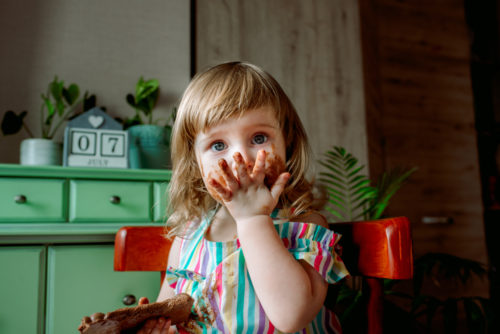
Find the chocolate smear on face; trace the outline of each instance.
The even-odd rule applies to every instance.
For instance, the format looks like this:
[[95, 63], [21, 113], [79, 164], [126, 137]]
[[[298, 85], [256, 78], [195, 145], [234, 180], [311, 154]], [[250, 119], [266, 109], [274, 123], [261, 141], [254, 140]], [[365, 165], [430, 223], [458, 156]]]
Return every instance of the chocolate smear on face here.
[[268, 153], [266, 157], [265, 168], [265, 177], [264, 182], [267, 187], [271, 188], [274, 184], [281, 173], [285, 172], [286, 168], [284, 161], [278, 156], [274, 154], [274, 148], [272, 153]]
[[207, 189], [207, 190], [212, 197], [212, 198], [218, 202], [222, 203], [222, 199], [216, 190], [210, 183], [213, 179], [214, 180], [220, 184], [224, 189], [227, 185], [227, 184], [222, 174], [222, 170], [227, 167], [227, 163], [224, 159], [220, 159], [218, 162], [219, 169], [211, 170], [208, 174], [208, 181], [206, 185]]

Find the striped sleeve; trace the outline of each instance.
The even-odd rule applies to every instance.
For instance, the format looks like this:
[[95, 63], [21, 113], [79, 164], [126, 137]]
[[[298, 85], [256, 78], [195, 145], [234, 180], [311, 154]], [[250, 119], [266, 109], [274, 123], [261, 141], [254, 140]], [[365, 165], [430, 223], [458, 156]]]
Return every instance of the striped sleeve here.
[[335, 250], [335, 247], [339, 240], [341, 235], [321, 226], [314, 224], [291, 222], [280, 224], [275, 224], [275, 227], [283, 243], [290, 253], [298, 260], [304, 260], [309, 264], [329, 283], [335, 283], [345, 277], [349, 274], [342, 260]]

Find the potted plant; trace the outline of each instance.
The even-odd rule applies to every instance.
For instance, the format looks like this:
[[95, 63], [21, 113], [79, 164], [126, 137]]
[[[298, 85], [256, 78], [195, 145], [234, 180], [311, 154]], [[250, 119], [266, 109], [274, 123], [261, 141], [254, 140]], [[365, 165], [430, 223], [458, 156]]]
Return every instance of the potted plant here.
[[159, 83], [157, 79], [144, 80], [141, 76], [136, 85], [135, 94], [130, 93], [126, 95], [126, 101], [135, 111], [134, 117], [123, 121], [124, 128], [128, 129], [130, 142], [129, 159], [131, 168], [150, 168], [161, 169], [170, 167], [170, 152], [169, 145], [171, 129], [171, 123], [175, 116], [175, 108], [165, 126], [157, 125], [153, 119], [153, 112], [156, 106], [159, 96]]
[[408, 178], [417, 168], [412, 168], [407, 170], [396, 168], [383, 174], [376, 185], [372, 187], [372, 181], [365, 175], [362, 172], [365, 166], [358, 164], [358, 159], [341, 147], [334, 146], [333, 149], [326, 152], [323, 160], [318, 162], [327, 169], [320, 173], [320, 179], [321, 185], [325, 188], [328, 195], [328, 200], [325, 209], [332, 215], [334, 220], [341, 221], [372, 220], [379, 219], [388, 205], [391, 198]]
[[79, 86], [73, 83], [68, 86], [64, 86], [64, 81], [60, 80], [56, 76], [49, 84], [45, 94], [41, 94], [42, 102], [40, 112], [41, 138], [36, 138], [31, 130], [24, 121], [28, 111], [23, 111], [18, 114], [11, 110], [7, 111], [2, 119], [1, 130], [4, 135], [9, 135], [16, 134], [24, 128], [30, 137], [22, 141], [20, 147], [20, 163], [27, 165], [60, 165], [62, 156], [62, 144], [54, 142], [52, 139], [62, 124], [75, 113], [80, 104], [84, 99], [84, 104], [88, 107], [95, 103], [95, 96], [88, 97], [86, 93], [83, 99], [79, 99], [80, 91]]
[[[440, 312], [445, 333], [456, 333], [458, 324], [457, 315], [461, 306], [464, 310], [469, 333], [486, 333], [493, 318], [490, 300], [476, 296], [451, 296], [444, 299], [423, 293], [422, 287], [424, 280], [433, 284], [449, 284], [456, 281], [465, 284], [474, 276], [482, 278], [488, 273], [485, 267], [479, 262], [443, 253], [427, 253], [414, 261], [413, 289], [410, 293], [404, 283], [397, 280], [384, 280], [383, 288], [384, 304], [385, 333], [429, 333], [436, 317]], [[372, 220], [381, 218], [391, 199], [409, 177], [415, 172], [416, 168], [406, 169], [396, 168], [383, 174], [375, 184], [366, 176], [362, 174], [364, 166], [358, 164], [358, 160], [343, 148], [334, 146], [332, 150], [327, 151], [324, 155], [324, 159], [318, 162], [327, 170], [320, 173], [320, 182], [328, 194], [326, 210], [338, 221]], [[344, 332], [357, 333], [363, 330], [360, 318], [365, 312], [362, 306], [365, 296], [362, 282], [355, 278], [350, 282], [341, 285], [335, 304]], [[410, 304], [407, 308], [400, 306]]]

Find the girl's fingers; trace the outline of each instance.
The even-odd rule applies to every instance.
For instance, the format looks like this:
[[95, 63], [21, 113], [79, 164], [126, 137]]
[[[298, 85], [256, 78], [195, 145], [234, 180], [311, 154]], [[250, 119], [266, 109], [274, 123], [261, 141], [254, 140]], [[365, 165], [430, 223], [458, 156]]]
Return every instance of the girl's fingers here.
[[160, 334], [169, 334], [170, 332], [171, 320], [169, 319], [167, 319], [163, 325], [163, 329], [162, 327]]
[[170, 329], [171, 321], [172, 320], [161, 317], [160, 318], [156, 318], [148, 319], [144, 325], [137, 333], [138, 334], [170, 334]]
[[235, 163], [235, 167], [238, 179], [239, 179], [239, 183], [240, 185], [244, 185], [248, 184], [250, 180], [248, 167], [241, 154], [241, 153], [237, 152], [233, 155], [233, 159]]
[[208, 180], [209, 184], [209, 185], [213, 191], [215, 191], [218, 196], [225, 202], [227, 202], [231, 200], [232, 196], [232, 191], [223, 186], [217, 181], [212, 178]]
[[281, 174], [273, 185], [270, 190], [271, 192], [271, 196], [277, 200], [285, 188], [286, 185], [291, 175], [287, 172]]
[[167, 334], [169, 333], [169, 329], [171, 324], [171, 320], [169, 319], [162, 318], [158, 318], [157, 322], [157, 326], [155, 327], [151, 333], [152, 334]]
[[260, 150], [257, 154], [257, 155], [255, 163], [253, 167], [252, 176], [253, 180], [259, 183], [263, 183], [265, 176], [265, 164], [267, 153], [265, 150]]
[[138, 305], [142, 305], [149, 304], [149, 301], [147, 297], [141, 297], [139, 300]]
[[151, 334], [156, 325], [157, 321], [156, 319], [148, 319], [142, 327], [137, 333], [138, 334]]
[[218, 162], [219, 167], [221, 171], [221, 175], [225, 182], [229, 188], [230, 189], [234, 189], [239, 186], [239, 182], [238, 181], [234, 175], [230, 167], [225, 159], [220, 159]]

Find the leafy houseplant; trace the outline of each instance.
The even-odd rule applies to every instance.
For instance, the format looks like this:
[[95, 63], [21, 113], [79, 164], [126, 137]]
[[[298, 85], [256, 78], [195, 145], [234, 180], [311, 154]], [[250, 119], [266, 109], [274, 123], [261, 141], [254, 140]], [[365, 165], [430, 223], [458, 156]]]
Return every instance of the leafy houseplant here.
[[[462, 304], [470, 332], [485, 333], [488, 323], [489, 301], [479, 297], [451, 297], [444, 300], [422, 293], [422, 283], [426, 278], [435, 283], [439, 281], [439, 277], [457, 280], [465, 284], [472, 276], [485, 277], [486, 271], [480, 263], [442, 253], [429, 253], [414, 261], [413, 294], [394, 290], [401, 281], [393, 280], [384, 280], [383, 290], [384, 296], [384, 316], [388, 319], [385, 332], [428, 333], [433, 319], [437, 313], [441, 313], [446, 333], [455, 333], [457, 326], [457, 306]], [[332, 150], [327, 151], [324, 155], [324, 159], [318, 162], [327, 170], [320, 173], [321, 184], [325, 187], [329, 197], [326, 208], [338, 221], [372, 220], [381, 218], [391, 199], [409, 177], [415, 172], [416, 168], [406, 170], [397, 168], [383, 174], [374, 186], [370, 179], [361, 173], [364, 167], [358, 164], [358, 160], [343, 148], [334, 146]], [[362, 331], [359, 320], [364, 311], [362, 302], [365, 297], [363, 286], [354, 280], [348, 284], [342, 284], [335, 305], [340, 311], [340, 321], [345, 332], [354, 333]], [[400, 303], [395, 302], [394, 298], [410, 304], [410, 309], [401, 308]]]
[[88, 96], [86, 92], [83, 99], [79, 99], [80, 93], [79, 86], [73, 83], [68, 86], [64, 86], [64, 81], [60, 80], [56, 77], [49, 83], [45, 94], [41, 94], [42, 102], [40, 112], [40, 138], [34, 138], [33, 132], [26, 124], [24, 120], [28, 112], [24, 111], [18, 114], [10, 110], [5, 113], [2, 122], [1, 127], [3, 135], [12, 135], [18, 133], [23, 127], [31, 138], [24, 140], [21, 144], [21, 152], [20, 156], [21, 164], [60, 164], [61, 156], [61, 145], [52, 141], [52, 139], [62, 124], [76, 113], [83, 100], [84, 107], [91, 108], [95, 103], [95, 96]]
[[[125, 126], [126, 128], [133, 125], [144, 124], [153, 124], [153, 111], [157, 103], [159, 96], [159, 81], [155, 79], [144, 80], [141, 76], [136, 85], [135, 94], [130, 93], [126, 95], [126, 100], [129, 105], [133, 107], [136, 113], [134, 117], [125, 121]], [[146, 121], [142, 120], [145, 116]]]
[[171, 128], [171, 122], [175, 116], [175, 110], [171, 115], [171, 117], [165, 126], [160, 126], [153, 121], [153, 113], [159, 98], [159, 83], [157, 79], [144, 80], [141, 76], [135, 86], [135, 94], [130, 93], [126, 95], [126, 101], [135, 111], [134, 117], [123, 121], [125, 129], [128, 129], [130, 141], [130, 148], [129, 152], [131, 168], [154, 168], [161, 169], [170, 166], [170, 156], [169, 143]]
[[[78, 85], [73, 83], [66, 87], [64, 85], [64, 81], [60, 80], [56, 76], [53, 81], [49, 83], [46, 93], [41, 95], [42, 103], [40, 110], [41, 138], [52, 139], [63, 122], [74, 115], [81, 103], [82, 99], [78, 99], [80, 94], [80, 90]], [[28, 112], [24, 111], [18, 114], [10, 110], [4, 114], [1, 127], [3, 135], [12, 135], [18, 133], [23, 127], [30, 137], [34, 137], [33, 133], [29, 127], [25, 124], [24, 119]], [[95, 104], [95, 95], [89, 97], [87, 92], [83, 98], [85, 110], [92, 108]]]
[[341, 147], [334, 146], [333, 150], [327, 151], [324, 155], [324, 159], [318, 162], [328, 170], [320, 173], [320, 181], [326, 189], [329, 197], [326, 209], [339, 221], [373, 220], [380, 218], [387, 207], [391, 198], [397, 191], [401, 187], [404, 182], [416, 169], [403, 170], [398, 168], [394, 169], [387, 173], [384, 173], [375, 186], [371, 185], [371, 180], [365, 175], [361, 173], [365, 166], [358, 164], [358, 159]]

